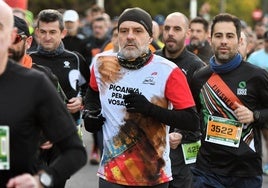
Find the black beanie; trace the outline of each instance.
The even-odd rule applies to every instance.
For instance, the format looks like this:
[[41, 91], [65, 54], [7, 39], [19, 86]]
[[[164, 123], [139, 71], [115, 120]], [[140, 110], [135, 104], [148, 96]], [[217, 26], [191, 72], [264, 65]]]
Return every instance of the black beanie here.
[[151, 37], [152, 35], [152, 19], [149, 13], [148, 13], [144, 10], [140, 8], [136, 7], [134, 8], [129, 8], [124, 11], [120, 16], [118, 22], [118, 29], [119, 29], [120, 24], [125, 21], [133, 21], [138, 23], [144, 26], [144, 27]]
[[14, 16], [14, 28], [15, 26], [18, 30], [19, 35], [20, 33], [24, 33], [28, 38], [30, 36], [29, 29], [28, 25], [27, 25], [26, 21], [16, 16]]

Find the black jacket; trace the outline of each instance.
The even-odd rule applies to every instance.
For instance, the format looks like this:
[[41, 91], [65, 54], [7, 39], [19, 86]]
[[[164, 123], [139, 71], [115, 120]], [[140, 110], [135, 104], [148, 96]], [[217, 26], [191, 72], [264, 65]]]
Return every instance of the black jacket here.
[[[44, 54], [37, 51], [32, 52], [29, 54], [32, 58], [33, 62], [40, 65], [50, 68], [57, 77], [62, 88], [68, 99], [70, 99], [73, 97], [82, 96], [82, 98], [85, 94], [89, 80], [90, 75], [89, 68], [84, 59], [79, 53], [72, 52], [64, 49], [61, 53], [51, 54]], [[80, 114], [75, 112], [74, 116], [75, 120], [79, 119]]]

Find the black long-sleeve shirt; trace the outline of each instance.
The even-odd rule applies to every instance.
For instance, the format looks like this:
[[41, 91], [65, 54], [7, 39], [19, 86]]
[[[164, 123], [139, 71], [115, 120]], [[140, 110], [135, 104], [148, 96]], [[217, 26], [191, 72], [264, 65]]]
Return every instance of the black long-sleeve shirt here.
[[[35, 63], [42, 66], [49, 67], [53, 73], [57, 76], [60, 84], [68, 99], [70, 99], [79, 95], [83, 97], [86, 91], [90, 75], [89, 67], [82, 56], [76, 53], [63, 49], [61, 53], [40, 53], [40, 51], [34, 51], [29, 54], [32, 58]], [[73, 114], [75, 120], [79, 119], [80, 115], [78, 111], [78, 113]]]
[[[201, 69], [195, 73], [192, 80], [191, 89], [196, 102], [197, 107], [202, 117], [201, 122], [203, 133], [203, 141], [201, 145], [196, 163], [197, 167], [207, 172], [212, 172], [225, 176], [235, 176], [239, 177], [258, 176], [262, 176], [262, 168], [261, 155], [262, 151], [261, 144], [261, 138], [260, 129], [268, 119], [268, 75], [266, 71], [246, 62], [242, 62], [236, 69], [225, 73], [219, 73], [218, 75], [228, 87], [229, 92], [223, 92], [218, 89], [217, 93], [213, 89], [209, 94], [207, 90], [208, 81], [213, 73], [209, 66]], [[261, 113], [260, 120], [243, 126], [241, 138], [238, 148], [231, 147], [212, 143], [205, 141], [206, 131], [207, 127], [208, 115], [220, 117], [225, 117], [224, 113], [228, 112], [227, 118], [237, 120], [233, 116], [232, 110], [233, 96], [240, 100], [242, 104], [252, 111], [259, 110]], [[208, 101], [215, 102], [215, 105], [211, 105]], [[213, 94], [208, 99], [207, 96], [213, 92]], [[221, 89], [226, 91], [225, 87]], [[212, 97], [216, 100], [211, 100]], [[232, 102], [227, 102], [229, 100]]]
[[87, 156], [81, 140], [77, 135], [75, 123], [71, 116], [51, 82], [44, 73], [31, 69], [27, 69], [11, 61], [7, 65], [5, 72], [0, 77], [0, 126], [9, 126], [10, 142], [9, 146], [10, 150], [10, 170], [0, 170], [0, 187], [4, 187], [10, 178], [25, 173], [36, 174], [33, 170], [36, 160], [35, 156], [39, 146], [40, 133], [43, 132], [47, 138], [59, 148], [62, 153], [59, 157], [60, 158], [45, 170], [52, 174], [56, 185], [57, 182], [70, 176], [86, 163]]

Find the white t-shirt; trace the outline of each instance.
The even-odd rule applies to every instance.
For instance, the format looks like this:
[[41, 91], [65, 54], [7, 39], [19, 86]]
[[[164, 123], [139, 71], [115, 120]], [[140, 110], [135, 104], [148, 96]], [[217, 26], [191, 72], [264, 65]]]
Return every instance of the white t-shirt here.
[[181, 109], [193, 106], [192, 98], [186, 96], [191, 95], [185, 76], [175, 64], [157, 55], [153, 55], [147, 64], [137, 70], [133, 70], [127, 69], [119, 65], [115, 53], [110, 54], [104, 53], [99, 55], [95, 58], [92, 66], [90, 84], [91, 88], [99, 91], [102, 110], [102, 114], [106, 119], [103, 126], [103, 154], [98, 172], [100, 177], [110, 182], [132, 186], [149, 186], [167, 182], [172, 180], [171, 165], [169, 155], [169, 126], [163, 124], [152, 118], [144, 116], [138, 113], [127, 113], [123, 97], [128, 94], [130, 90], [142, 94], [151, 102], [157, 105], [166, 108], [170, 108]]

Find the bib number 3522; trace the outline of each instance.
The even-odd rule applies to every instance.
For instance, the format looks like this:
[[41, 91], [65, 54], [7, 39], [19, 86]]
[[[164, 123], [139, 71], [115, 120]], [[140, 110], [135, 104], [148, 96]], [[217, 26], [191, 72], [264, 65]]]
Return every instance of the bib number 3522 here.
[[208, 116], [208, 121], [206, 135], [205, 141], [222, 145], [233, 147], [239, 147], [242, 132], [243, 124], [237, 121], [225, 118], [213, 116]]

